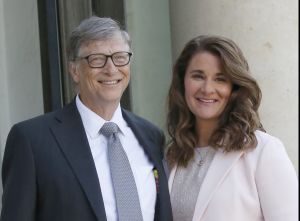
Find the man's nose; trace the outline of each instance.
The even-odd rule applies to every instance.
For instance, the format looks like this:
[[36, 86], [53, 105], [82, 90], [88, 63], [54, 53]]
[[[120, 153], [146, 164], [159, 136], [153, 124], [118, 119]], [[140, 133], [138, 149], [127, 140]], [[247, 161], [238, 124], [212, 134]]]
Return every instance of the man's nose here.
[[113, 62], [111, 57], [109, 57], [108, 56], [107, 61], [104, 67], [109, 73], [116, 73], [118, 69]]

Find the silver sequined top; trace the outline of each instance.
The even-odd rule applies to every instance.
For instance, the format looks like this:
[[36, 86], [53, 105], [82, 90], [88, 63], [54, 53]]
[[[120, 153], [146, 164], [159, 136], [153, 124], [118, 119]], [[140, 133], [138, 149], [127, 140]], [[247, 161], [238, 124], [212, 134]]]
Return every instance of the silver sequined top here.
[[195, 149], [195, 155], [194, 159], [189, 162], [186, 168], [181, 167], [177, 167], [177, 168], [172, 186], [171, 195], [171, 201], [173, 213], [173, 221], [191, 221], [193, 217], [195, 206], [200, 188], [203, 181], [216, 152], [213, 148], [209, 147], [199, 147]]

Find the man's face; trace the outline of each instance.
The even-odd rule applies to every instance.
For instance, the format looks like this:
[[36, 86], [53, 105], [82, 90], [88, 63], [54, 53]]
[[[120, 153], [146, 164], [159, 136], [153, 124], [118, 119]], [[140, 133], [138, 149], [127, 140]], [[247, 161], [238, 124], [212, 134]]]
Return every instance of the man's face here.
[[[70, 64], [70, 73], [75, 83], [77, 84], [81, 101], [94, 112], [105, 107], [116, 107], [120, 101], [121, 97], [129, 82], [130, 78], [130, 64], [117, 68], [109, 57], [104, 67], [100, 68], [91, 68], [86, 59], [78, 59]], [[116, 35], [108, 40], [98, 40], [90, 42], [81, 46], [78, 53], [78, 57], [85, 57], [91, 54], [102, 53], [100, 54], [110, 55], [117, 52], [130, 52], [130, 48], [120, 35]]]

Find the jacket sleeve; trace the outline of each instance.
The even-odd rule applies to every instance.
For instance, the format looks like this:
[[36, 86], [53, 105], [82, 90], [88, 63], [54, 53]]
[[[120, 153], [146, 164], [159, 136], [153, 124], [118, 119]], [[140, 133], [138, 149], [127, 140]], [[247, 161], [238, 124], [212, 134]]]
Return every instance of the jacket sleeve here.
[[6, 144], [2, 168], [2, 181], [3, 187], [2, 204], [2, 208], [0, 221], [35, 221], [36, 193], [36, 187], [35, 170], [34, 159], [30, 141], [28, 136], [26, 136], [24, 131], [18, 126], [14, 126], [9, 133]]
[[270, 136], [270, 139], [266, 142], [259, 159], [256, 172], [256, 182], [262, 211], [265, 221], [294, 221], [298, 220], [298, 179], [294, 168], [288, 156], [282, 143], [279, 139]]

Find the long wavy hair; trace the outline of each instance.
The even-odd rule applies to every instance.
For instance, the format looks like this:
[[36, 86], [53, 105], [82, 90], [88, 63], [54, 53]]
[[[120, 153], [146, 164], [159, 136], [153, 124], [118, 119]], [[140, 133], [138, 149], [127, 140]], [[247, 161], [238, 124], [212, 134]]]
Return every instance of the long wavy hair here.
[[195, 129], [196, 120], [194, 115], [189, 109], [186, 102], [185, 97], [184, 79], [186, 70], [190, 61], [194, 55], [200, 52], [208, 52], [220, 58], [222, 71], [223, 74], [227, 75], [233, 84], [233, 89], [227, 105], [220, 117], [217, 129], [213, 133], [209, 141], [209, 145], [216, 149], [221, 148], [226, 152], [253, 148], [257, 145], [257, 140], [254, 133], [256, 129], [264, 131], [259, 119], [258, 110], [261, 100], [261, 91], [256, 81], [251, 75], [248, 64], [241, 50], [232, 40], [219, 36], [198, 36], [187, 43], [177, 60], [173, 68], [173, 75], [171, 84], [168, 95], [167, 129], [170, 136], [170, 140], [166, 149], [166, 155], [168, 163], [172, 167], [176, 163], [180, 166], [187, 166], [188, 162], [193, 158], [195, 148], [199, 139]]

